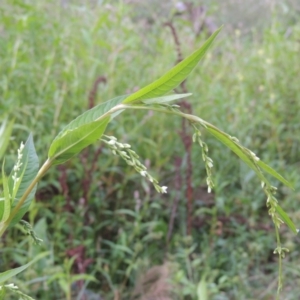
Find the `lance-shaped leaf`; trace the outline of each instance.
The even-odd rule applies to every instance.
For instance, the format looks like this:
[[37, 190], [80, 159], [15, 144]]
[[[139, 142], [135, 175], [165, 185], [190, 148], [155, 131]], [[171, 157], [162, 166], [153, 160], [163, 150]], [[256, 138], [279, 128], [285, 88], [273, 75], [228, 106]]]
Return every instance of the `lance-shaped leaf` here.
[[[14, 208], [37, 174], [39, 167], [39, 163], [37, 155], [35, 149], [33, 141], [32, 135], [30, 134], [27, 140], [21, 153], [22, 155], [20, 162], [21, 164], [19, 170], [12, 170], [8, 180], [9, 191], [10, 195], [15, 195], [12, 200], [12, 208]], [[11, 221], [10, 226], [16, 224], [23, 216], [27, 212], [36, 192], [36, 185], [30, 193], [26, 199], [18, 212]]]
[[148, 99], [142, 100], [141, 102], [145, 104], [162, 104], [174, 101], [179, 99], [186, 98], [192, 95], [192, 93], [188, 93], [184, 94], [177, 94], [169, 95], [161, 97]]
[[32, 264], [49, 254], [49, 252], [43, 252], [36, 256], [33, 260], [26, 264], [20, 267], [6, 271], [2, 273], [0, 273], [0, 284], [4, 283], [6, 281], [16, 275], [23, 271], [27, 268]]
[[86, 147], [95, 142], [102, 136], [109, 122], [116, 114], [121, 112], [121, 109], [113, 114], [108, 114], [110, 110], [123, 101], [128, 96], [120, 96], [98, 105], [82, 114], [71, 122], [59, 133], [50, 146], [48, 154], [49, 159], [55, 164], [61, 164], [77, 154]]
[[222, 29], [220, 28], [213, 33], [210, 37], [202, 46], [202, 47], [186, 58], [166, 73], [160, 78], [152, 83], [132, 94], [125, 99], [122, 103], [130, 103], [136, 101], [147, 99], [154, 98], [164, 95], [178, 86], [181, 82], [185, 80], [204, 55], [220, 31]]
[[245, 153], [245, 152], [244, 148], [230, 138], [230, 136], [213, 126], [208, 123], [206, 123], [206, 127], [209, 132], [226, 146], [230, 149], [246, 163], [249, 167], [255, 171], [258, 176], [262, 181], [267, 182], [267, 180], [252, 159], [250, 159], [249, 155]]
[[258, 166], [266, 172], [273, 176], [275, 178], [280, 181], [284, 184], [292, 189], [294, 188], [292, 184], [282, 176], [276, 171], [268, 165], [262, 161], [261, 160], [257, 162]]
[[207, 129], [212, 135], [213, 135], [220, 141], [229, 148], [241, 158], [249, 167], [253, 169], [262, 181], [267, 182], [266, 179], [262, 173], [260, 169], [260, 168], [268, 173], [278, 180], [280, 181], [287, 186], [291, 188], [293, 188], [292, 184], [279, 174], [272, 168], [262, 161], [258, 160], [254, 162], [254, 161], [244, 152], [248, 150], [246, 149], [234, 141], [233, 141], [231, 137], [225, 133], [219, 130], [213, 126], [206, 123]]
[[63, 163], [71, 158], [88, 146], [92, 144], [100, 138], [105, 131], [106, 127], [110, 120], [110, 116], [108, 116], [103, 119], [86, 124], [79, 127], [75, 129], [70, 131], [66, 131], [65, 135], [64, 135], [59, 139], [55, 140], [51, 145], [49, 152], [49, 158], [54, 161], [54, 164], [59, 164]]
[[296, 235], [299, 231], [296, 227], [292, 220], [290, 218], [281, 207], [277, 204], [275, 208], [276, 210], [276, 211], [284, 222]]
[[[260, 167], [289, 187], [292, 187], [292, 185], [274, 170], [266, 164], [259, 160], [254, 163], [245, 152], [247, 150], [235, 142], [231, 140], [230, 136], [217, 129], [213, 126], [206, 124], [208, 131], [240, 157], [248, 166], [254, 170], [260, 179], [264, 182], [268, 182], [263, 174], [260, 169]], [[296, 234], [299, 232], [293, 222], [281, 207], [277, 204], [275, 208], [277, 212], [286, 225]]]

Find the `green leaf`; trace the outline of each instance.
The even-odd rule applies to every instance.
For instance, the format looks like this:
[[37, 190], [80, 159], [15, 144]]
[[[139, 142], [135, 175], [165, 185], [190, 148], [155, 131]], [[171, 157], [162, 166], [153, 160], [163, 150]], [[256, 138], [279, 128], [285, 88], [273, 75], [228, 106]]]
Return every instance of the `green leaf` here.
[[[206, 122], [205, 121], [205, 126], [208, 131], [226, 146], [239, 156], [251, 169], [253, 169], [261, 180], [266, 183], [269, 183], [260, 169], [260, 167], [276, 178], [281, 181], [288, 186], [291, 187], [291, 184], [286, 180], [283, 177], [270, 167], [260, 160], [254, 162], [250, 157], [251, 157], [250, 151], [237, 143], [233, 138], [228, 135], [212, 125]], [[281, 218], [293, 232], [297, 234], [298, 232], [295, 225], [289, 217], [278, 204], [275, 209]]]
[[23, 271], [27, 268], [32, 264], [49, 254], [49, 252], [43, 252], [36, 256], [33, 260], [26, 264], [20, 267], [6, 271], [2, 273], [0, 273], [0, 284], [4, 283], [6, 281], [16, 275]]
[[208, 300], [208, 292], [207, 283], [205, 277], [206, 276], [203, 276], [197, 287], [197, 300]]
[[163, 95], [174, 89], [176, 87], [183, 81], [184, 81], [201, 59], [204, 55], [221, 29], [220, 27], [218, 30], [213, 33], [210, 37], [202, 46], [202, 47], [189, 56], [174, 67], [157, 80], [136, 92], [127, 97], [122, 103], [128, 103], [132, 102], [151, 98], [155, 98]]
[[[229, 136], [211, 125], [206, 123], [207, 130], [225, 145], [238, 155], [248, 166], [254, 170], [260, 179], [264, 182], [268, 182], [264, 175], [262, 173], [259, 167], [266, 171], [273, 176], [288, 186], [292, 187], [290, 183], [274, 170], [266, 164], [260, 160], [254, 163], [245, 152], [247, 150], [235, 142], [231, 140], [230, 136]], [[275, 208], [277, 212], [286, 225], [297, 235], [298, 231], [295, 225], [290, 218], [278, 204]]]
[[114, 212], [115, 214], [126, 215], [131, 216], [135, 218], [138, 218], [138, 213], [135, 212], [137, 211], [133, 211], [128, 209], [119, 209]]
[[245, 153], [245, 149], [241, 146], [232, 140], [230, 136], [213, 126], [208, 123], [206, 123], [207, 130], [215, 137], [236, 154], [243, 161], [252, 169], [255, 171], [258, 176], [262, 181], [267, 182], [267, 180], [262, 173], [255, 163], [254, 163], [252, 159], [250, 159], [249, 155]]
[[185, 98], [186, 98], [192, 95], [192, 93], [187, 93], [185, 94], [175, 94], [161, 97], [148, 99], [140, 101], [143, 103], [146, 104], [161, 104], [166, 103], [180, 99]]
[[111, 247], [111, 251], [118, 252], [122, 252], [126, 253], [130, 255], [134, 255], [134, 252], [128, 247], [124, 245], [114, 243], [108, 240], [103, 240], [103, 243], [106, 244]]
[[98, 105], [84, 113], [71, 122], [59, 133], [50, 146], [48, 154], [49, 159], [55, 164], [60, 164], [68, 160], [86, 147], [99, 139], [102, 135], [111, 119], [121, 112], [121, 110], [111, 114], [107, 115], [111, 109], [122, 102], [127, 96], [120, 96]]
[[[17, 286], [13, 284], [14, 285], [8, 284], [1, 287], [0, 285], [1, 290], [6, 291], [10, 291], [11, 294], [13, 294], [18, 297], [19, 300], [34, 300], [33, 298], [25, 294], [19, 290]], [[5, 298], [1, 298], [1, 293], [0, 296], [0, 300]], [[5, 291], [4, 294], [5, 296]]]
[[[14, 187], [14, 181], [13, 179], [14, 171], [13, 169], [8, 179], [9, 189], [10, 194], [15, 196], [12, 203], [12, 210], [16, 206], [19, 200], [27, 189], [33, 180], [36, 176], [39, 168], [39, 163], [37, 155], [35, 149], [33, 141], [32, 135], [30, 134], [24, 146], [22, 153], [22, 157], [20, 161], [22, 164], [20, 168], [16, 173], [16, 176], [21, 179], [19, 183]], [[31, 203], [34, 197], [36, 190], [36, 185], [28, 196], [18, 212], [12, 220], [9, 226], [12, 226], [18, 222], [28, 210]]]
[[262, 161], [261, 160], [257, 162], [258, 166], [265, 171], [280, 181], [284, 184], [292, 189], [294, 189], [293, 185], [282, 176], [276, 171], [268, 165]]
[[3, 194], [4, 198], [0, 199], [0, 220], [1, 222], [5, 222], [9, 217], [11, 209], [11, 197], [9, 193], [9, 189], [8, 178], [5, 173], [4, 166], [4, 161], [2, 167], [2, 172], [3, 190]]
[[275, 208], [276, 210], [276, 211], [284, 222], [295, 234], [297, 234], [299, 230], [298, 230], [293, 222], [290, 218], [278, 204], [277, 204]]
[[101, 120], [89, 123], [90, 124], [83, 125], [71, 131], [66, 133], [66, 135], [61, 138], [54, 141], [51, 145], [49, 152], [49, 158], [54, 161], [54, 164], [59, 164], [63, 163], [80, 152], [82, 150], [99, 139], [105, 131], [106, 127], [110, 120], [110, 117], [107, 117]]
[[260, 168], [265, 171], [269, 174], [283, 183], [287, 186], [293, 189], [293, 185], [289, 182], [272, 168], [265, 163], [263, 161], [259, 160], [254, 163], [245, 152], [245, 148], [241, 146], [232, 140], [230, 136], [216, 128], [208, 123], [206, 123], [207, 129], [207, 130], [225, 145], [229, 148], [235, 153], [252, 169], [253, 169], [262, 181], [267, 182], [266, 178], [265, 177], [261, 171]]
[[3, 156], [5, 152], [8, 145], [11, 134], [13, 127], [14, 122], [13, 120], [9, 121], [6, 119], [5, 119], [2, 124], [0, 128], [0, 161]]
[[1, 285], [0, 288], [0, 300], [6, 299], [4, 298], [6, 294], [6, 289], [5, 288], [1, 288]]
[[72, 283], [76, 282], [80, 280], [90, 281], [97, 282], [97, 280], [94, 276], [87, 274], [78, 274], [76, 275], [72, 275], [71, 280]]

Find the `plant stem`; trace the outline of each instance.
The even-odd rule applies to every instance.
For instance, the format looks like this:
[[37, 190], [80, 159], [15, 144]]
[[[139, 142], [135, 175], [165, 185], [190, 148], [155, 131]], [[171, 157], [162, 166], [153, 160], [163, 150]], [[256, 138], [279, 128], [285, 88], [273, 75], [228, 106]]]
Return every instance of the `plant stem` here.
[[38, 172], [36, 176], [30, 184], [12, 211], [9, 217], [4, 223], [0, 224], [0, 237], [1, 237], [11, 222], [22, 206], [26, 199], [30, 193], [34, 188], [39, 181], [45, 174], [51, 166], [52, 165], [52, 161], [48, 159], [47, 159]]
[[218, 129], [216, 127], [202, 119], [196, 116], [178, 111], [173, 111], [163, 108], [151, 106], [133, 105], [119, 105], [121, 106], [117, 109], [127, 109], [146, 110], [151, 110], [165, 113], [169, 114], [176, 115], [183, 117], [190, 120], [190, 121], [199, 123], [199, 122], [205, 126], [207, 125], [216, 129]]
[[275, 222], [275, 228], [277, 244], [278, 260], [278, 285], [276, 297], [276, 300], [279, 300], [281, 289], [282, 291], [282, 260], [281, 243], [280, 239], [279, 230], [277, 225]]

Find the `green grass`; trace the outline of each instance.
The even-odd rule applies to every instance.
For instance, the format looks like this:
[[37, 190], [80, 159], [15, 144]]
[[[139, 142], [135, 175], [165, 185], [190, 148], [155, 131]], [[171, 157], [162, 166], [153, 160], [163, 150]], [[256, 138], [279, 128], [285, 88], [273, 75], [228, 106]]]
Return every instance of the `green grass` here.
[[[68, 250], [83, 245], [85, 250], [82, 259], [93, 259], [84, 272], [96, 276], [98, 282], [89, 284], [88, 289], [112, 300], [118, 291], [127, 300], [141, 271], [168, 260], [175, 264], [174, 277], [177, 299], [196, 299], [196, 288], [201, 279], [205, 278], [211, 299], [270, 299], [275, 294], [277, 266], [272, 250], [276, 247], [274, 231], [265, 206], [265, 199], [253, 172], [218, 142], [204, 134], [214, 164], [215, 192], [209, 200], [205, 191], [205, 171], [198, 148], [193, 149], [193, 182], [196, 192], [194, 203], [195, 222], [191, 238], [186, 237], [186, 210], [184, 188], [176, 189], [174, 160], [176, 156], [186, 157], [178, 132], [181, 127], [181, 120], [168, 119], [157, 113], [128, 112], [114, 120], [107, 131], [124, 142], [129, 142], [150, 166], [150, 172], [169, 188], [169, 194], [162, 197], [154, 192], [148, 184], [104, 148], [98, 158], [88, 186], [88, 206], [83, 205], [83, 180], [86, 175], [82, 157], [72, 159], [64, 168], [55, 169], [40, 183], [37, 199], [27, 217], [44, 241], [41, 248], [34, 246], [29, 238], [24, 237], [19, 228], [12, 228], [0, 244], [0, 271], [23, 264], [45, 249], [50, 250], [51, 256], [41, 261], [14, 279], [21, 289], [37, 299], [65, 299], [59, 280], [51, 280], [55, 274], [67, 274]], [[96, 104], [122, 94], [126, 94], [151, 82], [170, 68], [177, 59], [173, 39], [168, 28], [161, 25], [171, 13], [165, 7], [159, 12], [116, 1], [97, 4], [75, 1], [62, 6], [59, 1], [4, 1], [0, 9], [1, 20], [0, 71], [1, 119], [5, 115], [16, 120], [6, 159], [10, 162], [21, 140], [25, 140], [29, 132], [33, 132], [37, 152], [42, 161], [46, 156], [49, 142], [65, 124], [87, 109], [89, 93], [97, 76], [105, 76], [108, 83], [99, 85]], [[275, 15], [268, 26], [255, 28], [239, 35], [226, 24], [221, 36], [187, 81], [187, 89], [194, 94], [190, 99], [195, 114], [212, 123], [237, 138], [264, 160], [295, 184], [295, 191], [288, 190], [279, 185], [279, 199], [297, 225], [300, 221], [297, 202], [299, 201], [299, 115], [300, 107], [299, 76], [300, 24]], [[283, 241], [293, 250], [284, 261], [285, 284], [282, 299], [297, 299], [300, 295], [298, 284], [300, 273], [295, 267], [299, 262], [298, 239], [282, 227]], [[206, 38], [205, 33], [195, 38], [190, 24], [178, 18], [174, 20], [184, 57], [194, 51]], [[172, 203], [179, 194], [180, 201], [172, 238], [167, 249], [166, 240]], [[87, 155], [90, 166], [100, 144], [90, 148]], [[289, 22], [290, 35], [284, 25]], [[79, 273], [75, 263], [72, 272]], [[72, 208], [66, 208], [68, 198]], [[65, 182], [69, 192], [62, 189]], [[148, 123], [154, 119], [154, 126]], [[184, 164], [181, 170], [184, 177]]]

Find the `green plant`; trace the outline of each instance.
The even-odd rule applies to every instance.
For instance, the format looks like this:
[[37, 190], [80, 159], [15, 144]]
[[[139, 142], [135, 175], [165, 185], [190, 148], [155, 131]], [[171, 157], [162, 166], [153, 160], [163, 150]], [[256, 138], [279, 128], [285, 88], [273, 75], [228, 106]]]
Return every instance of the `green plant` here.
[[[2, 172], [3, 188], [0, 205], [0, 238], [9, 227], [17, 224], [28, 210], [35, 193], [37, 184], [53, 165], [61, 165], [76, 155], [85, 148], [100, 139], [111, 149], [114, 155], [118, 155], [144, 177], [150, 181], [158, 192], [167, 193], [167, 187], [159, 185], [157, 180], [149, 174], [146, 167], [140, 162], [137, 153], [132, 150], [130, 145], [118, 142], [116, 138], [104, 135], [107, 126], [114, 117], [126, 110], [151, 110], [174, 116], [179, 116], [188, 120], [194, 130], [193, 141], [199, 144], [202, 150], [202, 156], [206, 169], [208, 190], [209, 194], [214, 187], [212, 172], [213, 162], [208, 155], [208, 145], [203, 141], [201, 130], [205, 130], [231, 150], [254, 171], [261, 182], [262, 188], [267, 197], [267, 206], [275, 228], [277, 243], [275, 251], [278, 255], [279, 261], [279, 271], [277, 299], [282, 287], [282, 260], [287, 249], [281, 245], [279, 233], [280, 225], [285, 222], [294, 234], [298, 232], [294, 224], [288, 216], [279, 205], [275, 197], [276, 189], [264, 175], [268, 173], [287, 186], [291, 188], [291, 184], [273, 169], [262, 161], [251, 151], [241, 145], [238, 139], [227, 134], [208, 122], [196, 116], [181, 112], [179, 106], [169, 102], [191, 95], [185, 94], [162, 96], [172, 90], [186, 78], [204, 55], [221, 29], [219, 29], [206, 41], [202, 47], [177, 65], [156, 81], [132, 94], [118, 97], [98, 105], [82, 114], [66, 126], [56, 137], [51, 144], [48, 153], [48, 158], [40, 169], [31, 134], [25, 144], [21, 143], [18, 153], [18, 158], [10, 175], [6, 176], [3, 162]], [[63, 275], [60, 282], [64, 289], [68, 299], [70, 297], [70, 289], [65, 287], [76, 279]], [[0, 274], [0, 284], [16, 274], [16, 271], [11, 270]], [[12, 293], [15, 289], [9, 285], [2, 285], [2, 290], [9, 289]], [[30, 228], [26, 227], [29, 233], [35, 240], [39, 241]], [[68, 275], [72, 264], [67, 263]], [[24, 270], [28, 265], [19, 268], [18, 272]], [[24, 299], [29, 296], [22, 295]]]
[[58, 282], [65, 294], [65, 299], [70, 300], [72, 299], [72, 294], [71, 287], [73, 283], [78, 281], [80, 280], [95, 281], [95, 279], [93, 276], [86, 274], [82, 274], [72, 275], [71, 269], [73, 264], [76, 257], [72, 258], [64, 261], [63, 269], [62, 272], [59, 272], [49, 278], [48, 283], [52, 281], [57, 280]]
[[5, 118], [0, 127], [0, 160], [1, 160], [4, 154], [9, 143], [9, 141], [11, 134], [14, 122], [13, 120], [9, 121]]

